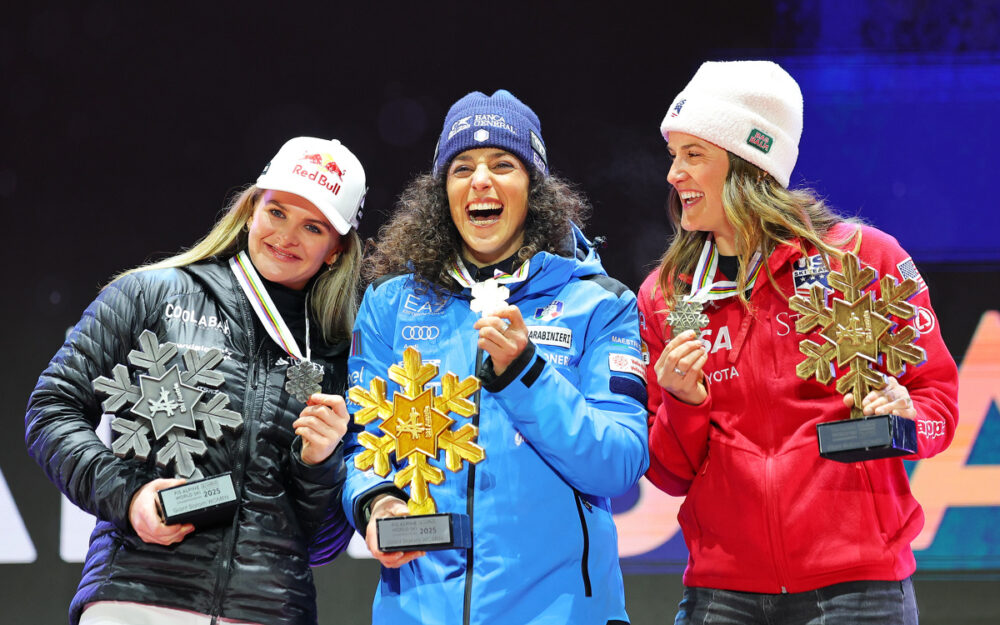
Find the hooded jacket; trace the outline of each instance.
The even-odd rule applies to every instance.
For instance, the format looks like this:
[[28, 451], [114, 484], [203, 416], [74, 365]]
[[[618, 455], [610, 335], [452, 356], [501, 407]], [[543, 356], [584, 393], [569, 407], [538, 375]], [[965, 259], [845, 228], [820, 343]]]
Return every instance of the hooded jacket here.
[[[917, 317], [899, 323], [914, 325], [921, 333], [915, 344], [927, 351], [922, 366], [907, 366], [898, 382], [907, 388], [917, 413], [918, 452], [912, 457], [843, 463], [819, 457], [816, 429], [818, 423], [848, 419], [849, 412], [835, 386], [796, 376], [796, 366], [805, 359], [798, 346], [805, 337], [822, 344], [825, 340], [814, 329], [808, 336], [796, 333], [795, 322], [800, 315], [789, 308], [787, 298], [815, 283], [824, 283], [828, 271], [815, 250], [807, 258], [791, 246], [779, 246], [766, 261], [780, 290], [761, 272], [750, 295], [752, 314], [735, 298], [719, 300], [704, 309], [710, 320], [701, 337], [710, 354], [703, 368], [709, 397], [697, 406], [679, 401], [657, 384], [654, 366], [664, 349], [666, 312], [656, 270], [645, 279], [639, 294], [643, 339], [649, 350], [648, 380], [651, 465], [646, 477], [667, 493], [686, 497], [678, 515], [690, 556], [684, 576], [684, 585], [763, 593], [802, 592], [841, 582], [860, 580], [902, 580], [916, 569], [910, 544], [923, 525], [923, 512], [910, 491], [904, 461], [931, 457], [949, 445], [957, 422], [957, 369], [941, 338], [927, 289], [907, 254], [892, 237], [871, 227], [862, 227], [849, 243], [864, 265], [876, 269], [878, 276], [915, 277], [921, 289], [908, 301], [917, 307]], [[832, 230], [830, 241], [849, 237], [852, 226], [843, 223]]]
[[[113, 282], [91, 304], [41, 376], [29, 400], [25, 421], [27, 449], [68, 499], [97, 518], [81, 580], [69, 614], [74, 625], [87, 603], [105, 600], [139, 602], [266, 624], [312, 624], [317, 622], [315, 590], [310, 565], [328, 561], [345, 548], [351, 533], [339, 503], [344, 476], [342, 445], [323, 463], [311, 467], [300, 462], [300, 443], [290, 427], [303, 405], [283, 390], [288, 358], [267, 335], [225, 261], [207, 261], [175, 269], [138, 271]], [[115, 364], [128, 364], [129, 351], [137, 349], [140, 332], [153, 330], [160, 343], [177, 343], [180, 352], [219, 349], [225, 358], [213, 369], [225, 378], [219, 389], [229, 400], [227, 408], [242, 414], [243, 424], [237, 431], [224, 429], [220, 442], [207, 438], [202, 428], [191, 434], [207, 444], [207, 451], [194, 460], [205, 477], [231, 471], [239, 506], [231, 523], [195, 531], [171, 547], [144, 543], [131, 527], [128, 515], [131, 498], [146, 482], [175, 474], [156, 465], [157, 442], [147, 460], [117, 458], [96, 435], [104, 397], [94, 393], [93, 380], [111, 376]], [[311, 359], [324, 365], [323, 392], [342, 394], [345, 382], [347, 341], [331, 346], [313, 339]], [[129, 376], [134, 380], [135, 366], [129, 366]]]
[[[531, 257], [527, 279], [509, 285], [509, 303], [519, 307], [532, 339], [522, 355], [497, 378], [477, 347], [478, 331], [472, 328], [479, 315], [470, 310], [470, 290], [446, 294], [443, 302], [418, 291], [412, 275], [394, 276], [368, 288], [358, 316], [350, 365], [351, 381], [367, 389], [374, 376], [388, 381], [387, 368], [400, 360], [406, 346], [416, 346], [424, 361], [439, 365], [438, 375], [427, 385], [437, 393], [440, 378], [449, 371], [462, 380], [480, 371], [484, 389], [474, 397], [478, 410], [470, 419], [451, 413], [456, 430], [469, 422], [479, 427], [477, 443], [485, 450], [485, 459], [477, 464], [462, 462], [458, 473], [446, 470], [443, 452], [427, 463], [445, 472], [444, 484], [429, 486], [439, 512], [468, 514], [472, 529], [472, 548], [432, 551], [399, 569], [383, 569], [373, 608], [373, 622], [398, 624], [586, 623], [599, 624], [627, 622], [610, 498], [632, 487], [647, 467], [644, 381], [634, 295], [606, 274], [597, 255], [576, 228], [569, 258], [542, 252]], [[367, 530], [359, 507], [371, 490], [385, 487], [405, 463], [395, 463], [385, 478], [357, 469], [353, 460], [365, 450], [351, 434], [345, 439], [348, 473], [343, 505], [356, 512], [353, 521], [362, 534]], [[366, 426], [369, 433], [380, 436], [377, 418]], [[401, 388], [390, 381], [388, 395]]]

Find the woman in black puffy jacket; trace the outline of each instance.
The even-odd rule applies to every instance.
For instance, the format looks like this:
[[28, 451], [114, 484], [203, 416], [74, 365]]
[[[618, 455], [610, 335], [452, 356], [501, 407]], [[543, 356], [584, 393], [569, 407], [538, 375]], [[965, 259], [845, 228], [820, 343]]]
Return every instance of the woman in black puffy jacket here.
[[[160, 262], [127, 271], [102, 290], [42, 374], [30, 398], [25, 421], [28, 450], [64, 494], [97, 519], [79, 588], [70, 608], [70, 623], [87, 625], [221, 623], [316, 624], [315, 591], [310, 566], [329, 561], [345, 548], [351, 534], [339, 502], [345, 474], [340, 440], [350, 420], [343, 401], [349, 338], [357, 306], [360, 242], [356, 230], [365, 192], [365, 175], [359, 160], [338, 141], [300, 137], [287, 141], [254, 184], [240, 194], [210, 232], [191, 249]], [[194, 490], [194, 510], [217, 511], [217, 519], [179, 517], [177, 493]], [[110, 450], [94, 433], [103, 413], [112, 413]], [[166, 523], [158, 491], [185, 484], [189, 486], [167, 493]]]

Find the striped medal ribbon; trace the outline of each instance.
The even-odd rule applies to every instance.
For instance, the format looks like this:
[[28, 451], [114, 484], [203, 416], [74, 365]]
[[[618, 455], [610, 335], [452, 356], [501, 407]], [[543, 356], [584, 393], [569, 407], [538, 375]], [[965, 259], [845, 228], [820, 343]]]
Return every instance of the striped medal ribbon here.
[[[682, 297], [668, 314], [667, 323], [672, 329], [672, 335], [675, 336], [687, 330], [694, 330], [698, 333], [709, 324], [708, 316], [703, 313], [704, 306], [708, 301], [724, 299], [736, 295], [738, 291], [737, 282], [728, 280], [714, 281], [718, 266], [718, 252], [713, 235], [709, 234], [706, 238], [692, 281], [692, 293]], [[747, 289], [752, 289], [763, 266], [763, 257], [759, 250], [752, 257]]]
[[507, 300], [510, 294], [508, 288], [504, 285], [524, 281], [528, 275], [530, 260], [525, 262], [512, 274], [506, 274], [498, 271], [496, 276], [480, 282], [475, 282], [462, 260], [456, 256], [453, 260], [449, 270], [450, 275], [461, 285], [471, 290], [472, 300], [470, 304], [470, 309], [475, 312], [479, 312], [481, 316], [491, 315], [508, 304]]
[[287, 325], [264, 286], [245, 249], [230, 259], [230, 267], [247, 297], [252, 308], [271, 338], [296, 362], [286, 370], [286, 379], [285, 390], [299, 401], [306, 403], [311, 394], [321, 392], [321, 383], [323, 376], [323, 368], [310, 360], [311, 351], [309, 343], [310, 324], [308, 308], [309, 298], [307, 293], [305, 305], [305, 356], [299, 347]]

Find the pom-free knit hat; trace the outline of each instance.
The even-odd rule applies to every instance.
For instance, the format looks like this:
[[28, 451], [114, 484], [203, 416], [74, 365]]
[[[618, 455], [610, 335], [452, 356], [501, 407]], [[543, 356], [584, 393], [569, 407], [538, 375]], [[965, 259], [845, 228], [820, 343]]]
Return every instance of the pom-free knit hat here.
[[317, 207], [341, 235], [346, 235], [353, 227], [357, 229], [366, 192], [366, 175], [358, 158], [336, 139], [329, 140], [310, 137], [297, 137], [286, 142], [263, 170], [255, 183], [258, 188], [282, 191], [296, 194], [308, 200]]
[[543, 176], [549, 174], [545, 145], [541, 137], [540, 122], [536, 114], [508, 91], [500, 89], [488, 96], [481, 92], [471, 92], [454, 103], [446, 115], [444, 126], [435, 151], [433, 171], [435, 175], [446, 169], [455, 156], [466, 150], [485, 147], [497, 147], [517, 156], [526, 167], [534, 166]]
[[674, 131], [694, 135], [743, 158], [771, 174], [783, 187], [787, 187], [798, 155], [798, 143], [803, 129], [803, 98], [798, 84], [783, 68], [770, 61], [704, 62], [685, 88], [676, 96], [661, 125], [661, 134], [669, 140], [669, 132]]

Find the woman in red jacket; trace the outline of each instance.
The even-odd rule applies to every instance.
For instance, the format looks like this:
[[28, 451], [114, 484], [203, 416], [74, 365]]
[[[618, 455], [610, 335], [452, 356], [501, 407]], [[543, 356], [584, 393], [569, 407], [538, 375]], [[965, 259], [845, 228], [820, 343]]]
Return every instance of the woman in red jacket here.
[[[802, 95], [795, 80], [776, 64], [763, 61], [705, 63], [671, 105], [661, 127], [671, 158], [669, 216], [676, 229], [659, 267], [644, 281], [639, 294], [643, 338], [649, 350], [650, 481], [669, 494], [686, 497], [678, 515], [690, 556], [684, 577], [685, 591], [675, 623], [917, 623], [917, 609], [910, 577], [916, 566], [910, 543], [923, 526], [923, 513], [910, 491], [902, 459], [928, 458], [946, 448], [957, 422], [957, 370], [935, 324], [914, 342], [927, 353], [923, 366], [907, 366], [900, 376], [860, 398], [839, 394], [833, 384], [798, 377], [795, 367], [805, 359], [790, 298], [819, 283], [828, 288], [827, 275], [841, 271], [843, 253], [851, 252], [881, 276], [916, 277], [918, 291], [908, 302], [933, 316], [929, 295], [909, 256], [891, 236], [857, 221], [838, 217], [809, 189], [788, 189], [802, 128]], [[864, 415], [891, 414], [916, 421], [917, 450], [910, 456], [846, 463], [825, 459], [818, 454], [816, 424], [846, 419], [856, 400]], [[810, 338], [821, 344], [825, 341], [815, 329]], [[898, 320], [898, 329], [914, 321]]]

